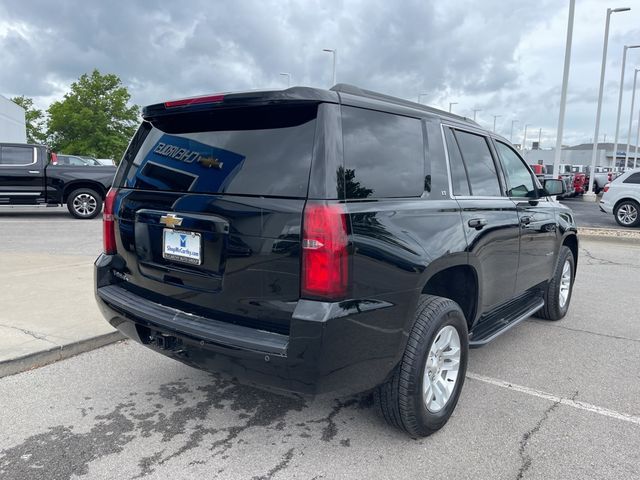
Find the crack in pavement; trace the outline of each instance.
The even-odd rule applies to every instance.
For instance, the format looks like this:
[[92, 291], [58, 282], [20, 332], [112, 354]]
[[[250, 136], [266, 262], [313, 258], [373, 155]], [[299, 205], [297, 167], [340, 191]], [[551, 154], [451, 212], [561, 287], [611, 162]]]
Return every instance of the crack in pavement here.
[[636, 265], [627, 263], [616, 262], [602, 258], [596, 256], [584, 247], [580, 247], [580, 251], [592, 262], [587, 262], [587, 265], [595, 265], [616, 266], [620, 266], [627, 267], [635, 269], [640, 269], [640, 265]]
[[603, 337], [640, 343], [640, 339], [609, 334], [587, 330], [569, 327], [561, 325], [553, 324], [547, 321], [543, 320], [529, 319], [528, 321], [531, 323], [547, 327], [562, 329], [570, 331], [585, 333]]
[[251, 480], [271, 480], [275, 474], [286, 469], [289, 465], [293, 457], [293, 454], [295, 449], [291, 448], [284, 454], [280, 462], [276, 466], [269, 470], [267, 474], [262, 476], [254, 476]]
[[4, 324], [0, 324], [0, 327], [2, 327], [19, 331], [38, 340], [42, 340], [56, 346], [60, 346], [58, 344], [48, 339], [47, 335], [37, 332], [22, 328]]
[[[527, 452], [527, 447], [531, 438], [541, 429], [543, 425], [548, 419], [550, 414], [560, 406], [562, 402], [556, 401], [544, 411], [542, 416], [534, 426], [523, 434], [519, 444], [518, 452], [521, 460], [521, 464], [516, 476], [516, 480], [522, 480], [527, 471], [530, 469], [533, 459]], [[571, 400], [575, 400], [578, 394], [577, 390], [571, 397]]]

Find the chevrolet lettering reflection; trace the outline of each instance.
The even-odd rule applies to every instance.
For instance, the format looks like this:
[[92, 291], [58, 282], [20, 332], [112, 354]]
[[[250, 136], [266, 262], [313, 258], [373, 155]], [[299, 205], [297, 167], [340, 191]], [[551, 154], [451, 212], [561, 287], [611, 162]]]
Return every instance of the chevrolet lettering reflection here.
[[200, 153], [193, 151], [173, 145], [159, 142], [155, 149], [154, 148], [154, 153], [166, 157], [170, 158], [187, 163], [192, 163], [200, 158]]

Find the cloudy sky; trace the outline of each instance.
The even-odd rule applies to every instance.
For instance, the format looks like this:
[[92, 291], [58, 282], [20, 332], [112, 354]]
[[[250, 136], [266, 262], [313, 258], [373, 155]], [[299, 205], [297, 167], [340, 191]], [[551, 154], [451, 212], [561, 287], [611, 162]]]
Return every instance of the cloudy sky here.
[[[57, 0], [51, 1], [0, 0], [0, 93], [8, 97], [19, 95], [31, 96], [42, 109], [63, 96], [72, 81], [94, 68], [119, 75], [132, 94], [132, 102], [142, 105], [201, 93], [286, 87], [286, 79], [279, 72], [290, 72], [292, 84], [328, 88], [331, 82], [332, 58], [323, 48], [337, 48], [337, 80], [413, 100], [423, 93], [422, 102], [445, 109], [454, 101], [454, 112], [472, 117], [472, 108], [479, 108], [478, 122], [492, 127], [494, 115], [498, 115], [497, 130], [508, 138], [512, 120], [517, 120], [513, 141], [519, 143], [525, 123], [535, 138], [542, 127], [543, 148], [555, 142], [569, 0], [396, 0], [310, 0], [210, 1]], [[577, 0], [564, 143], [588, 142], [593, 137], [606, 7], [632, 7], [632, 11], [612, 15], [601, 134], [607, 134], [607, 142], [613, 139], [623, 45], [640, 43], [640, 0]], [[640, 66], [640, 49], [629, 51], [620, 138], [626, 142], [634, 66]]]

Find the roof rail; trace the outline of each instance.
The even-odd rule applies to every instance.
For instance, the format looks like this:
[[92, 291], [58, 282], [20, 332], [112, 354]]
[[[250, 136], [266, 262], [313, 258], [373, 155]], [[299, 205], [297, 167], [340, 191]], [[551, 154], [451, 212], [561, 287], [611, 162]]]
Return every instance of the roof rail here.
[[335, 92], [349, 94], [362, 97], [379, 100], [429, 112], [438, 115], [470, 123], [479, 127], [479, 124], [470, 118], [466, 117], [427, 106], [423, 104], [410, 101], [373, 91], [364, 89], [350, 84], [340, 83], [333, 86], [330, 90]]

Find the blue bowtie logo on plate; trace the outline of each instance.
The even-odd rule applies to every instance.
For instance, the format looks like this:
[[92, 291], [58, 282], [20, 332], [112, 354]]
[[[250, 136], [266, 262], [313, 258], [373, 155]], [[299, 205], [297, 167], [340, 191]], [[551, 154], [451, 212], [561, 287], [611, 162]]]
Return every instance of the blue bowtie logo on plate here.
[[180, 247], [186, 247], [187, 236], [182, 234], [180, 236]]

